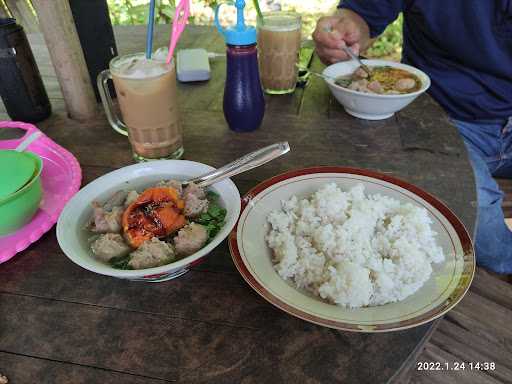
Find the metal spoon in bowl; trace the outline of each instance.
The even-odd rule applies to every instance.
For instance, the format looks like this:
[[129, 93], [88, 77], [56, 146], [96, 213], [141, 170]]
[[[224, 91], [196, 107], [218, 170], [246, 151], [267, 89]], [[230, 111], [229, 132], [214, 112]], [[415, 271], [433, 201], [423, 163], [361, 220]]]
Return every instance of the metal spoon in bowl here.
[[370, 78], [372, 75], [370, 68], [364, 64], [358, 56], [354, 54], [354, 53], [348, 46], [344, 45], [345, 46], [341, 46], [341, 48], [347, 55], [351, 57], [352, 60], [356, 60], [362, 69], [367, 73]]
[[201, 187], [205, 187], [220, 181], [224, 179], [241, 173], [253, 169], [287, 153], [290, 149], [288, 142], [279, 142], [247, 154], [242, 157], [215, 170], [200, 176], [182, 182], [183, 187], [191, 182]]
[[[357, 61], [361, 68], [367, 73], [370, 78], [372, 74], [370, 68], [364, 64], [358, 56], [352, 51], [350, 47], [348, 47], [344, 42], [340, 45], [340, 49], [341, 49], [353, 60]], [[332, 26], [328, 26], [330, 27], [326, 27], [325, 26], [324, 31], [328, 33], [334, 32]]]
[[296, 63], [296, 67], [300, 70], [302, 71], [306, 71], [306, 72], [321, 78], [334, 81], [336, 80], [336, 78], [322, 73], [311, 70], [312, 69], [302, 67], [297, 64]]
[[311, 74], [321, 78], [325, 80], [329, 80], [333, 82], [335, 85], [345, 87], [347, 86], [340, 84], [341, 81], [344, 81], [343, 76], [335, 77], [323, 74], [323, 73], [318, 72], [307, 69], [302, 68], [298, 67], [301, 69]]

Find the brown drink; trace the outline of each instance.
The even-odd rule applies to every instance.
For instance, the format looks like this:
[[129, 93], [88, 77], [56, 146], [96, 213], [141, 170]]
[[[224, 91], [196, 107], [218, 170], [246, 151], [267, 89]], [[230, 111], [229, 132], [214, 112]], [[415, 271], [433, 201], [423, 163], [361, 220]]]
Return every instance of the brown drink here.
[[[163, 62], [145, 59], [143, 53], [121, 57], [113, 60], [110, 65], [110, 71], [116, 91], [121, 112], [134, 153], [135, 160], [140, 160], [171, 158], [179, 158], [183, 155], [182, 133], [176, 94], [176, 77], [174, 64], [167, 65]], [[123, 131], [123, 127], [116, 127], [116, 118], [114, 122], [110, 121], [114, 129]]]
[[273, 12], [264, 14], [263, 22], [259, 21], [258, 26], [258, 43], [260, 76], [263, 88], [267, 93], [274, 94], [283, 94], [293, 92], [295, 89], [297, 78], [297, 70], [296, 65], [300, 48], [301, 36], [301, 20], [299, 15], [293, 13], [281, 12]]

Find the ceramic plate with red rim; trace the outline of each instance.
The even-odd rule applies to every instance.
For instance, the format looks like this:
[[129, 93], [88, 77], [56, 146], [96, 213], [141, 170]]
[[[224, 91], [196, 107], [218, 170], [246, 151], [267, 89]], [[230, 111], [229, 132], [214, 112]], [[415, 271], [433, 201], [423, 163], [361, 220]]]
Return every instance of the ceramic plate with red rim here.
[[[293, 171], [268, 179], [254, 188], [243, 198], [241, 216], [229, 239], [230, 250], [235, 264], [242, 276], [257, 293], [274, 305], [288, 313], [310, 322], [337, 329], [360, 332], [382, 332], [406, 329], [428, 322], [444, 314], [460, 301], [470, 286], [475, 270], [475, 255], [471, 239], [463, 224], [449, 208], [435, 197], [415, 186], [390, 176], [362, 169], [335, 167], [318, 167]], [[418, 291], [401, 301], [378, 306], [350, 309], [329, 303], [304, 290], [299, 290], [279, 276], [273, 267], [270, 248], [266, 245], [265, 236], [269, 230], [266, 218], [270, 211], [280, 209], [282, 200], [288, 199], [293, 195], [304, 199], [328, 182], [334, 182], [344, 191], [360, 183], [364, 185], [366, 195], [379, 194], [396, 199], [403, 203], [407, 202], [426, 208], [433, 223], [431, 227], [437, 234], [437, 243], [444, 249], [445, 262], [432, 265], [433, 271], [429, 279]]]

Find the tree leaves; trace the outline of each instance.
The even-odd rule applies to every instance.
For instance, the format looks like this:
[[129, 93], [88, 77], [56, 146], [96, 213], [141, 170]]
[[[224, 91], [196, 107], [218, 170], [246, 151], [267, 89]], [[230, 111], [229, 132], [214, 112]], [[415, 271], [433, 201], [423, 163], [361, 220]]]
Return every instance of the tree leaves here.
[[[146, 24], [149, 13], [149, 0], [108, 0], [108, 5], [112, 22], [115, 25], [123, 25]], [[155, 24], [167, 24], [171, 23], [174, 16], [176, 0], [155, 0]]]

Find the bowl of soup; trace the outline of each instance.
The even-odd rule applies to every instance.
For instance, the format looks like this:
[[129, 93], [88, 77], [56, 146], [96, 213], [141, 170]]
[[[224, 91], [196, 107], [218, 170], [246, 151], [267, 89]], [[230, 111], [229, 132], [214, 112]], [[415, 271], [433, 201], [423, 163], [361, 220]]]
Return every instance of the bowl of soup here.
[[404, 108], [430, 87], [430, 78], [423, 72], [416, 68], [405, 64], [384, 60], [361, 60], [371, 70], [369, 75], [354, 61], [341, 62], [326, 67], [323, 72], [327, 84], [334, 97], [344, 108], [346, 112], [355, 117], [370, 120], [379, 120], [389, 118], [396, 112]]
[[65, 255], [76, 264], [92, 272], [122, 279], [151, 282], [159, 282], [177, 278], [199, 263], [226, 238], [238, 220], [241, 204], [239, 192], [234, 183], [228, 178], [203, 189], [191, 183], [181, 184], [185, 180], [210, 172], [215, 169], [202, 163], [184, 160], [159, 160], [130, 165], [105, 174], [85, 186], [67, 203], [59, 218], [56, 231], [59, 244]]

